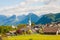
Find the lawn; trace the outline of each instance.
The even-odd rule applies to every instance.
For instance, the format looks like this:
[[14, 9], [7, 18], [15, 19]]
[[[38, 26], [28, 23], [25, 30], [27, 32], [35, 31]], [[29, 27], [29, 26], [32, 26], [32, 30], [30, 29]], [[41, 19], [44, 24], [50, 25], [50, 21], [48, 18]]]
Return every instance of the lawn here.
[[37, 34], [33, 34], [31, 35], [20, 35], [16, 36], [4, 37], [3, 40], [60, 40], [60, 35], [43, 35]]

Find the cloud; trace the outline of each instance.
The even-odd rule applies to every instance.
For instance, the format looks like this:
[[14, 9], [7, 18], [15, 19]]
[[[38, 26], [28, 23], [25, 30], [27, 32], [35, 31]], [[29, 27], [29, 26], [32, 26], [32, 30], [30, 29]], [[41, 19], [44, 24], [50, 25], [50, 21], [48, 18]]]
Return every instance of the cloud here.
[[[4, 14], [5, 15], [13, 15], [13, 14], [18, 16], [19, 15], [26, 14], [26, 15], [30, 12], [32, 12], [38, 15], [49, 13], [55, 13], [60, 12], [60, 7], [59, 3], [60, 5], [60, 0], [25, 0], [27, 1], [19, 2], [21, 3], [14, 6], [10, 6], [3, 8], [0, 9], [0, 13]], [[37, 4], [37, 6], [34, 6], [31, 4], [40, 3], [41, 3], [41, 2], [45, 4], [46, 5], [40, 6], [42, 5]], [[33, 6], [29, 6], [31, 5]]]

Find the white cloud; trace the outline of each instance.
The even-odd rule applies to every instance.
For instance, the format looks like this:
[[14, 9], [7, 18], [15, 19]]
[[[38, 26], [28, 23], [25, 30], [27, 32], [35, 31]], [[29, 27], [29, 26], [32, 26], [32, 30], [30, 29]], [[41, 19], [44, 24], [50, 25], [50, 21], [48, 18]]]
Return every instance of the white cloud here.
[[26, 2], [22, 2], [21, 1], [20, 6], [25, 6], [26, 4]]
[[[18, 16], [19, 15], [26, 14], [26, 16], [29, 12], [33, 11], [35, 14], [39, 15], [43, 13], [43, 14], [46, 13], [55, 13], [60, 12], [60, 7], [59, 3], [60, 5], [60, 0], [28, 0], [24, 1], [19, 4], [15, 6], [11, 6], [0, 9], [0, 13], [4, 14], [5, 15], [13, 15], [14, 14]], [[39, 6], [28, 6], [31, 4], [37, 3], [40, 2], [46, 3], [46, 5], [41, 6], [37, 5]]]

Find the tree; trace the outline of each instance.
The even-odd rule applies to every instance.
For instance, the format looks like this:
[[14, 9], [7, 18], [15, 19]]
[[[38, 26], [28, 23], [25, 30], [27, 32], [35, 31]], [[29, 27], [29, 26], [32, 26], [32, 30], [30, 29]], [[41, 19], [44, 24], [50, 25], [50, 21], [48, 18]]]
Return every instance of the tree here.
[[21, 28], [25, 28], [26, 26], [26, 24], [20, 24], [16, 27]]

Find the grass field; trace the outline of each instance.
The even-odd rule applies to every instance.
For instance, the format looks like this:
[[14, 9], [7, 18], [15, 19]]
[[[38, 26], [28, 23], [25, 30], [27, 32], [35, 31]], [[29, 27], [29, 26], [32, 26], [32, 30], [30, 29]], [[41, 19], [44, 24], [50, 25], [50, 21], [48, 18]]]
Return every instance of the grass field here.
[[4, 37], [3, 40], [60, 40], [60, 35], [43, 35], [37, 34], [33, 34], [31, 35], [22, 35], [16, 36]]

